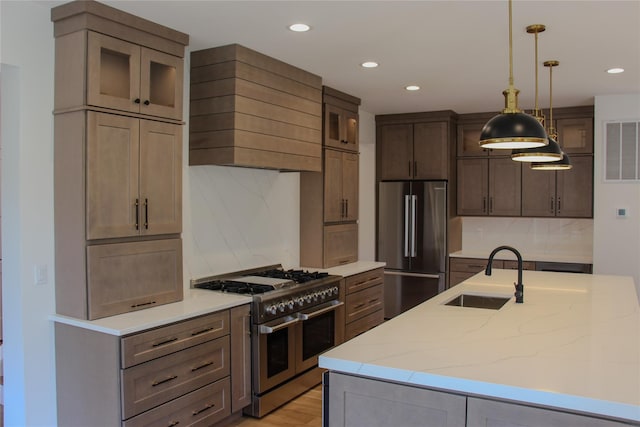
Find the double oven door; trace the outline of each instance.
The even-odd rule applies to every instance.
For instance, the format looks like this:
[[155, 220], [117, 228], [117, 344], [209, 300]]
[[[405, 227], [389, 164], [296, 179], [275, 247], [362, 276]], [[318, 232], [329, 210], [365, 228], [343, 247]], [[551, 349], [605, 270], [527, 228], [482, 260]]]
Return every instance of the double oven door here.
[[252, 336], [255, 355], [254, 360], [254, 393], [261, 394], [285, 382], [299, 374], [318, 365], [318, 355], [329, 349], [342, 343], [344, 339], [344, 303], [334, 300], [282, 318], [260, 325], [255, 325]]

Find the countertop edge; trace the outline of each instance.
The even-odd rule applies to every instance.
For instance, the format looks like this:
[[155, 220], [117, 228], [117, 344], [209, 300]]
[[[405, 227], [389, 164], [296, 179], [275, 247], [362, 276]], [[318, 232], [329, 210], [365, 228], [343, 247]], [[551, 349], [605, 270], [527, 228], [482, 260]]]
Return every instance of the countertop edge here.
[[[522, 251], [521, 253], [524, 261], [545, 262], [571, 263], [586, 264], [593, 264], [593, 259], [587, 255], [573, 255], [553, 253], [537, 253]], [[470, 258], [487, 259], [492, 250], [483, 251], [483, 250], [464, 250], [449, 253], [449, 257], [454, 258]], [[516, 260], [515, 255], [507, 251], [502, 251], [495, 255], [495, 259], [502, 260]]]
[[640, 422], [640, 410], [639, 406], [590, 398], [556, 393], [467, 379], [451, 377], [394, 368], [389, 368], [368, 364], [333, 358], [321, 355], [319, 359], [319, 367], [341, 373], [367, 377], [376, 380], [386, 380], [401, 384], [412, 386], [421, 386], [426, 388], [467, 395], [471, 397], [481, 398], [496, 399], [508, 402], [515, 402], [587, 415], [601, 416], [618, 420]]
[[329, 274], [347, 277], [384, 267], [386, 266], [386, 262], [370, 261], [356, 261], [356, 262], [328, 268], [299, 267], [303, 269], [312, 271], [314, 270], [324, 272], [328, 272]]

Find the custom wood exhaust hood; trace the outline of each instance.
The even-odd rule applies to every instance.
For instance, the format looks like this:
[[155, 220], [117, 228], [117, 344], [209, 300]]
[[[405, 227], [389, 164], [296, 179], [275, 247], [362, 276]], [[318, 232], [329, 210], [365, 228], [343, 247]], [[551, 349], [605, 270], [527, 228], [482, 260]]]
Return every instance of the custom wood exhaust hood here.
[[322, 157], [322, 79], [318, 76], [237, 44], [191, 52], [189, 165], [221, 165], [273, 169], [285, 171], [321, 171]]

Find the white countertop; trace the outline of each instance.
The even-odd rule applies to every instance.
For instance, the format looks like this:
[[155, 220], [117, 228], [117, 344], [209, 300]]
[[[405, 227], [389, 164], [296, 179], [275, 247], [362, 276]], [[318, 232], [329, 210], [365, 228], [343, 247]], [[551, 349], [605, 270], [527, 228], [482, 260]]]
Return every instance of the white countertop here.
[[[534, 252], [520, 251], [524, 261], [554, 262], [571, 263], [592, 264], [593, 262], [592, 256], [586, 255], [561, 253], [539, 252]], [[485, 251], [479, 250], [464, 250], [453, 252], [449, 254], [450, 257], [487, 259], [494, 248]], [[495, 259], [502, 260], [516, 260], [516, 256], [511, 251], [501, 251], [496, 254]]]
[[250, 303], [252, 299], [248, 296], [218, 292], [200, 289], [186, 289], [182, 301], [137, 311], [90, 321], [59, 315], [52, 315], [51, 319], [57, 322], [118, 336], [126, 335], [184, 320], [197, 316], [207, 314], [245, 304]]
[[513, 298], [499, 310], [452, 307], [443, 304], [462, 292], [513, 296], [516, 273], [512, 270], [494, 270], [492, 277], [479, 273], [468, 280], [387, 322], [329, 351], [320, 357], [320, 366], [330, 370], [475, 395], [479, 395], [631, 420], [640, 421], [640, 309], [633, 281], [631, 277], [524, 271], [524, 304], [515, 304]]
[[327, 272], [333, 275], [338, 275], [346, 277], [361, 273], [379, 268], [383, 268], [386, 264], [385, 262], [365, 261], [357, 261], [357, 262], [346, 264], [339, 266], [324, 269], [320, 269], [311, 267], [299, 267], [306, 270], [315, 271]]

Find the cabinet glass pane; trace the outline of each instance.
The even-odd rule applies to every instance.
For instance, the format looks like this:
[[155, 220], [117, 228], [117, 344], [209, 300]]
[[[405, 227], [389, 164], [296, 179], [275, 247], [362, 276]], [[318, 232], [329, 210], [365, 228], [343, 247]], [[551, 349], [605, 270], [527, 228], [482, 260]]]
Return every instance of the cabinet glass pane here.
[[346, 137], [349, 144], [355, 144], [357, 141], [357, 130], [358, 126], [357, 121], [355, 118], [349, 118], [347, 121], [347, 133]]
[[100, 90], [100, 94], [128, 99], [130, 91], [130, 56], [122, 53], [110, 50], [105, 48], [101, 48], [101, 57]]
[[481, 154], [484, 150], [480, 147], [479, 143], [481, 131], [481, 126], [477, 129], [465, 129], [462, 133], [462, 147], [463, 153], [476, 153]]
[[175, 67], [170, 66], [152, 61], [150, 64], [150, 101], [152, 104], [173, 107], [175, 104], [175, 97], [176, 71]]
[[329, 134], [329, 138], [333, 140], [340, 140], [340, 114], [331, 112], [329, 114], [329, 126], [328, 130]]

